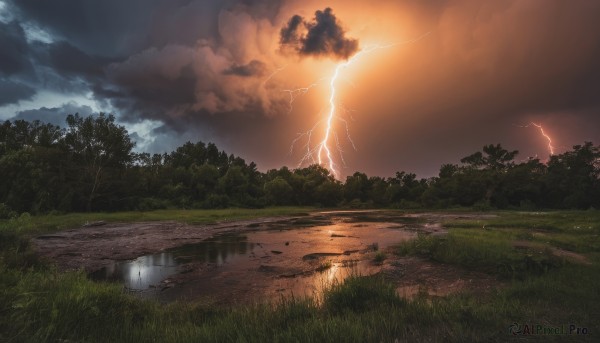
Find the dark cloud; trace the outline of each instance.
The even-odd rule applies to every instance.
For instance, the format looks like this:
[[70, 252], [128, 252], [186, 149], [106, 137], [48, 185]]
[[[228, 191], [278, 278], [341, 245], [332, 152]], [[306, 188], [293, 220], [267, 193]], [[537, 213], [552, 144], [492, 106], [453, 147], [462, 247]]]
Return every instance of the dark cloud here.
[[253, 60], [245, 65], [239, 65], [235, 64], [228, 68], [223, 71], [223, 74], [228, 75], [232, 75], [244, 77], [261, 76], [265, 74], [267, 67], [263, 62], [257, 60]]
[[[337, 59], [347, 59], [358, 51], [358, 40], [346, 37], [345, 32], [333, 12], [331, 8], [326, 8], [324, 11], [316, 10], [314, 19], [310, 22], [305, 21], [301, 16], [295, 15], [290, 19], [285, 27], [280, 30], [280, 44], [291, 46], [299, 53], [303, 55], [322, 56], [326, 56], [333, 57]], [[300, 32], [303, 30], [307, 32]]]
[[74, 102], [70, 102], [58, 107], [49, 108], [45, 107], [35, 109], [20, 111], [12, 118], [9, 120], [24, 120], [31, 121], [38, 120], [42, 122], [49, 123], [59, 126], [66, 126], [66, 117], [70, 114], [74, 114], [78, 113], [82, 116], [88, 116], [93, 114], [92, 108], [86, 105], [80, 105]]
[[[218, 34], [218, 17], [221, 10], [232, 6], [239, 2], [232, 0], [126, 0], [104, 0], [100, 1], [90, 0], [57, 0], [49, 1], [27, 0], [9, 0], [20, 15], [44, 28], [60, 39], [69, 41], [73, 45], [89, 54], [101, 56], [125, 58], [129, 55], [143, 50], [151, 46], [164, 46], [170, 44], [192, 45], [201, 37], [212, 39]], [[268, 4], [274, 1], [263, 1]]]
[[95, 1], [83, 0], [79, 1], [59, 0], [54, 1], [18, 0], [12, 0], [13, 5], [19, 12], [20, 16], [36, 23], [60, 39], [67, 40], [76, 46], [89, 53], [115, 56], [122, 55], [131, 50], [139, 47], [143, 37], [135, 37], [130, 35], [139, 28], [143, 29], [148, 27], [152, 15], [151, 6], [143, 6], [147, 3], [158, 2], [153, 0], [132, 0], [124, 2], [111, 0], [103, 1]]
[[106, 69], [107, 85], [97, 85], [94, 89], [98, 96], [110, 99], [113, 106], [120, 109], [124, 119], [135, 121], [137, 116], [141, 116], [145, 118], [165, 120], [171, 112], [176, 111], [180, 113], [190, 110], [195, 101], [195, 91], [197, 80], [196, 74], [192, 68], [192, 49], [181, 46], [169, 46], [162, 49], [150, 49], [131, 57], [125, 61], [111, 64]]
[[48, 65], [58, 72], [65, 74], [82, 76], [97, 77], [101, 76], [103, 74], [103, 70], [110, 62], [115, 61], [110, 59], [91, 55], [84, 52], [78, 48], [65, 41], [60, 41], [45, 46], [48, 60], [47, 61]]
[[0, 106], [17, 103], [18, 101], [31, 99], [36, 93], [35, 89], [25, 84], [9, 80], [0, 79]]
[[0, 22], [0, 75], [4, 75], [9, 76], [26, 72], [31, 69], [31, 64], [28, 58], [29, 54], [29, 50], [24, 30], [16, 21], [6, 23]]
[[[49, 89], [72, 93], [92, 91], [96, 99], [121, 112], [124, 119], [136, 121], [140, 118], [157, 119], [178, 126], [176, 119], [185, 116], [199, 116], [224, 112], [257, 110], [268, 114], [272, 103], [264, 91], [260, 79], [270, 69], [263, 57], [268, 51], [257, 51], [247, 43], [261, 39], [280, 9], [281, 1], [252, 1], [232, 0], [216, 1], [194, 0], [133, 0], [125, 2], [115, 0], [97, 1], [82, 0], [76, 3], [66, 0], [57, 0], [53, 3], [24, 0], [10, 2], [17, 19], [41, 27], [51, 35], [55, 42], [48, 44], [37, 42], [29, 46], [29, 53], [34, 55], [39, 82]], [[244, 77], [232, 85], [229, 76]]]
[[345, 32], [341, 27], [332, 12], [331, 8], [327, 8], [323, 11], [317, 11], [315, 14], [315, 21], [306, 24], [308, 31], [305, 37], [302, 39], [303, 45], [300, 52], [307, 55], [328, 55], [332, 54], [340, 58], [347, 59], [358, 50], [358, 40], [345, 37]]
[[285, 45], [291, 45], [297, 48], [300, 42], [301, 37], [298, 31], [301, 29], [301, 25], [304, 21], [303, 17], [299, 15], [293, 15], [289, 20], [286, 26], [281, 29], [280, 34], [280, 44]]

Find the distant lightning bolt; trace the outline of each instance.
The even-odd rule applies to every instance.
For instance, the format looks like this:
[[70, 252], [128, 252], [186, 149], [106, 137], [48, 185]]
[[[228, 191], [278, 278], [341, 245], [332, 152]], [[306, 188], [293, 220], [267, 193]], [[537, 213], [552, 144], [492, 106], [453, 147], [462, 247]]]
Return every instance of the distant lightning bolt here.
[[305, 87], [298, 88], [294, 89], [285, 89], [281, 91], [289, 94], [289, 109], [288, 113], [291, 113], [293, 110], [293, 104], [296, 99], [300, 96], [304, 95], [309, 92], [311, 88], [317, 87], [321, 81], [325, 79], [326, 78], [322, 78], [317, 81]]
[[550, 155], [554, 155], [554, 148], [552, 145], [552, 141], [551, 137], [547, 134], [545, 132], [543, 128], [540, 124], [538, 124], [531, 122], [530, 124], [538, 128], [543, 137], [544, 137], [547, 139], [548, 143], [548, 148]]
[[288, 66], [286, 65], [283, 66], [278, 68], [276, 68], [262, 83], [263, 86], [267, 84], [273, 77], [282, 71]]
[[541, 124], [533, 123], [535, 122], [530, 122], [530, 123], [524, 126], [520, 126], [520, 127], [527, 128], [532, 126], [536, 127], [544, 138], [548, 141], [548, 145], [547, 145], [550, 156], [554, 155], [555, 154], [554, 147], [552, 144], [552, 140], [550, 136], [545, 132]]
[[[317, 122], [309, 131], [299, 134], [297, 138], [293, 141], [289, 152], [292, 153], [295, 144], [303, 137], [307, 137], [306, 152], [300, 161], [299, 166], [308, 161], [316, 162], [320, 165], [326, 165], [335, 178], [339, 178], [339, 174], [330, 143], [332, 136], [335, 141], [336, 148], [339, 154], [341, 161], [345, 165], [343, 151], [337, 134], [334, 129], [334, 119], [340, 120], [345, 126], [346, 137], [356, 151], [356, 146], [350, 136], [350, 132], [348, 122], [344, 119], [336, 115], [337, 111], [337, 93], [336, 85], [342, 71], [354, 63], [362, 56], [381, 49], [385, 49], [405, 44], [413, 43], [421, 39], [430, 34], [430, 31], [418, 37], [407, 41], [384, 45], [375, 45], [361, 50], [349, 59], [344, 62], [338, 64], [329, 80], [329, 90], [328, 109], [325, 121], [325, 127], [323, 139], [315, 146], [311, 146], [311, 141], [314, 131], [322, 121]], [[289, 106], [291, 112], [293, 108], [293, 103], [297, 97], [305, 94], [326, 78], [323, 78], [318, 81], [306, 87], [282, 91], [289, 93]]]

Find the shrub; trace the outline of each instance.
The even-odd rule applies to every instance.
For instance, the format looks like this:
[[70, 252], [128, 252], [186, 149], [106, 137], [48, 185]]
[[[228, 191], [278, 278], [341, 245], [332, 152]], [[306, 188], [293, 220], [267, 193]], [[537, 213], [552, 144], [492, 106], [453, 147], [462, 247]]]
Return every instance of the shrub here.
[[343, 312], [349, 310], [356, 312], [362, 312], [382, 304], [391, 305], [402, 305], [406, 302], [397, 295], [394, 285], [386, 282], [382, 277], [374, 276], [351, 276], [342, 283], [336, 282], [328, 289], [324, 290], [324, 307], [330, 311], [336, 313]]
[[165, 200], [153, 198], [142, 198], [137, 205], [137, 210], [142, 211], [148, 211], [160, 209], [166, 209], [167, 207], [167, 201]]
[[10, 219], [15, 218], [18, 216], [17, 212], [13, 211], [9, 206], [4, 203], [0, 203], [0, 219]]
[[374, 258], [374, 262], [379, 263], [383, 263], [383, 261], [387, 258], [386, 254], [382, 251], [378, 251], [375, 255]]
[[229, 204], [229, 198], [225, 195], [216, 194], [212, 193], [212, 194], [208, 195], [206, 199], [203, 203], [202, 207], [206, 209], [227, 208]]

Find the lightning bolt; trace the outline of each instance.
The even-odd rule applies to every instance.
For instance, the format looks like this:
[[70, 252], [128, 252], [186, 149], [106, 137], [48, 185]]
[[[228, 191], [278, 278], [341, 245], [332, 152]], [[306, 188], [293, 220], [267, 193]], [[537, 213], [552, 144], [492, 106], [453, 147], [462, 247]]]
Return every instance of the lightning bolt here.
[[[351, 58], [345, 62], [341, 63], [337, 65], [329, 83], [329, 89], [330, 93], [329, 100], [329, 112], [327, 116], [325, 132], [323, 140], [318, 145], [318, 150], [317, 157], [319, 165], [323, 165], [324, 154], [326, 156], [329, 169], [336, 178], [338, 177], [338, 171], [335, 164], [329, 144], [330, 136], [332, 135], [333, 125], [333, 120], [336, 116], [336, 96], [337, 92], [336, 87], [336, 81], [338, 80], [341, 70], [346, 68], [356, 61], [363, 54], [368, 53], [376, 49], [375, 48], [368, 50], [361, 50]], [[343, 160], [343, 155], [338, 142], [337, 145]], [[346, 125], [348, 134], [348, 129]]]
[[296, 99], [300, 96], [304, 95], [309, 92], [312, 88], [316, 87], [326, 78], [322, 78], [305, 87], [298, 88], [294, 89], [285, 89], [281, 91], [289, 94], [289, 107], [288, 114], [292, 112], [293, 110], [293, 104]]
[[[337, 163], [335, 161], [333, 149], [330, 146], [331, 140], [335, 140], [335, 146], [343, 165], [345, 165], [343, 150], [340, 143], [338, 135], [335, 131], [334, 126], [335, 118], [344, 124], [346, 137], [356, 151], [356, 147], [350, 135], [348, 121], [337, 115], [338, 111], [337, 99], [338, 91], [336, 87], [342, 71], [352, 65], [363, 56], [371, 53], [377, 50], [386, 49], [405, 44], [413, 43], [418, 41], [430, 34], [430, 31], [418, 37], [407, 41], [383, 45], [374, 45], [359, 51], [346, 61], [337, 64], [332, 75], [329, 79], [329, 89], [328, 108], [326, 116], [324, 119], [325, 125], [323, 139], [314, 146], [310, 145], [314, 131], [324, 120], [319, 121], [309, 130], [299, 134], [290, 147], [290, 155], [293, 151], [294, 147], [303, 137], [307, 137], [307, 142], [305, 146], [306, 152], [298, 164], [299, 168], [304, 163], [310, 161], [313, 163], [317, 162], [320, 165], [325, 165], [336, 179], [340, 177]], [[297, 97], [305, 94], [318, 85], [327, 78], [322, 78], [306, 87], [284, 90], [283, 91], [289, 93], [289, 111], [293, 111], [293, 104]]]
[[262, 84], [263, 86], [267, 84], [273, 77], [284, 70], [288, 65], [287, 64], [283, 66], [275, 69], [265, 80], [263, 80]]
[[541, 125], [531, 122], [530, 125], [532, 125], [539, 129], [539, 130], [541, 134], [548, 142], [548, 150], [550, 154], [550, 155], [554, 155], [554, 148], [552, 145], [552, 140], [550, 136], [546, 133]]
[[550, 157], [551, 156], [555, 154], [554, 146], [552, 144], [552, 140], [550, 136], [545, 132], [541, 124], [533, 123], [535, 122], [531, 122], [525, 126], [521, 126], [519, 127], [526, 128], [533, 126], [538, 129], [541, 135], [547, 140], [548, 144], [547, 146]]

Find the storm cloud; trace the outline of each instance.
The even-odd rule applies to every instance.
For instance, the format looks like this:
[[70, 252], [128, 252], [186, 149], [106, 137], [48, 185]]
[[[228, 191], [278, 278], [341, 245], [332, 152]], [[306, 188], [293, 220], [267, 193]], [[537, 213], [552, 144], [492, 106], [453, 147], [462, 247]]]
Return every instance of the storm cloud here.
[[280, 43], [285, 47], [291, 47], [302, 55], [309, 56], [326, 56], [338, 59], [347, 59], [359, 50], [358, 40], [346, 37], [345, 32], [340, 23], [334, 14], [332, 8], [327, 8], [323, 11], [319, 10], [315, 12], [315, 16], [312, 21], [305, 21], [303, 17], [295, 15], [289, 20], [286, 26], [281, 29], [280, 34]]
[[19, 111], [13, 119], [14, 120], [22, 120], [33, 121], [38, 120], [42, 122], [50, 123], [58, 126], [65, 127], [66, 125], [66, 118], [68, 114], [78, 114], [85, 117], [93, 114], [93, 108], [83, 105], [82, 107], [74, 102], [68, 102], [59, 107], [54, 107], [50, 108], [44, 107], [38, 109], [34, 109]]
[[29, 49], [23, 29], [17, 22], [13, 21], [8, 23], [4, 23], [0, 22], [0, 50], [0, 75], [10, 76], [28, 71], [32, 68], [31, 64], [28, 58], [29, 53]]
[[9, 80], [4, 80], [0, 79], [0, 106], [15, 103], [21, 100], [26, 100], [31, 99], [36, 92], [35, 89], [27, 85]]
[[[600, 3], [592, 1], [565, 2], [560, 0], [500, 1], [454, 0], [384, 0], [373, 2], [354, 0], [331, 0], [327, 9], [318, 0], [129, 0], [52, 0], [0, 0], [0, 74], [0, 115], [2, 119], [23, 118], [61, 122], [68, 111], [114, 112], [120, 122], [129, 127], [158, 127], [162, 130], [149, 130], [144, 145], [160, 151], [169, 151], [185, 140], [211, 140], [227, 151], [257, 162], [262, 169], [286, 165], [294, 167], [302, 156], [289, 156], [289, 144], [298, 134], [312, 128], [327, 105], [327, 80], [336, 62], [352, 57], [360, 47], [409, 41], [430, 31], [424, 39], [363, 56], [340, 77], [338, 101], [353, 113], [346, 120], [358, 151], [346, 146], [347, 175], [357, 170], [388, 176], [399, 170], [415, 171], [421, 176], [435, 175], [440, 163], [455, 162], [485, 144], [502, 142], [509, 149], [521, 149], [523, 157], [543, 152], [544, 143], [535, 132], [517, 128], [533, 120], [544, 124], [562, 150], [585, 139], [600, 143], [600, 105]], [[294, 94], [292, 107], [289, 90], [311, 86], [310, 92]]]
[[253, 60], [245, 65], [239, 65], [235, 64], [222, 72], [226, 75], [234, 75], [243, 77], [260, 76], [264, 75], [266, 70], [266, 65], [262, 62], [257, 60]]

